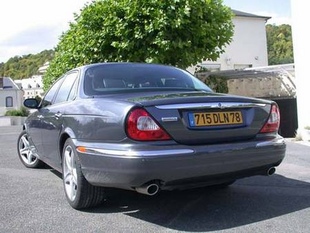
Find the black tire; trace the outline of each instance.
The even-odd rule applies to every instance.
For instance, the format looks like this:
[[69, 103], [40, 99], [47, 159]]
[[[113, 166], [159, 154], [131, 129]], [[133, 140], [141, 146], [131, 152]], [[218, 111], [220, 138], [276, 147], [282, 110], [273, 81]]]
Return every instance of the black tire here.
[[81, 165], [78, 158], [76, 149], [74, 144], [69, 137], [65, 142], [62, 154], [62, 175], [64, 187], [65, 194], [68, 202], [74, 209], [82, 209], [92, 207], [97, 205], [103, 202], [105, 198], [104, 188], [91, 185], [85, 178], [83, 174], [82, 175]]
[[30, 168], [42, 168], [45, 164], [40, 160], [38, 158], [31, 145], [30, 146], [29, 138], [26, 131], [24, 129], [20, 134], [18, 138], [17, 144], [17, 148], [18, 156], [21, 161], [25, 167]]

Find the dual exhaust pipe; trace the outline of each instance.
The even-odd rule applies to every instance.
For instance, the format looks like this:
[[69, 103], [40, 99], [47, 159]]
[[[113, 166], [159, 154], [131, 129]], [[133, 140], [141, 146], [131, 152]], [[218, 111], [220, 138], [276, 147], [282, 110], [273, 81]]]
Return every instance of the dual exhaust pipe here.
[[152, 196], [156, 195], [160, 190], [160, 188], [158, 184], [156, 183], [149, 183], [151, 184], [147, 184], [140, 187], [135, 188], [135, 190], [139, 193], [147, 195]]
[[[139, 193], [147, 195], [152, 196], [156, 195], [160, 190], [160, 188], [158, 184], [156, 183], [150, 183], [145, 185], [144, 185], [140, 187], [135, 188], [135, 190]], [[269, 176], [273, 175], [276, 171], [276, 168], [274, 167], [270, 167], [266, 172], [265, 174], [268, 176]]]
[[267, 170], [267, 174], [265, 175], [270, 176], [272, 175], [276, 172], [276, 168], [275, 167], [271, 167]]

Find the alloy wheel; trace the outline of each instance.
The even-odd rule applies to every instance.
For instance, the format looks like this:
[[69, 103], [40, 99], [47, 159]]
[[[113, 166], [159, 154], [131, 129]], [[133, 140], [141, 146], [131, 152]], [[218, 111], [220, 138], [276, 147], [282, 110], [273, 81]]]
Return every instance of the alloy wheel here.
[[29, 166], [30, 166], [34, 165], [37, 161], [38, 159], [33, 152], [30, 145], [27, 134], [23, 134], [20, 138], [18, 146], [20, 157], [25, 164]]
[[77, 164], [76, 164], [74, 151], [71, 145], [67, 145], [64, 151], [64, 160], [63, 169], [64, 175], [63, 173], [65, 187], [65, 191], [69, 200], [74, 201], [76, 197], [78, 188], [77, 173]]

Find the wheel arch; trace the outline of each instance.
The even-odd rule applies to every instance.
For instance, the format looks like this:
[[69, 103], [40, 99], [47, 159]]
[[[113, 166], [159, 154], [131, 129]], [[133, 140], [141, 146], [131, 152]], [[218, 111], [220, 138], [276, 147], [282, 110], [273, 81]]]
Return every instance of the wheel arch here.
[[62, 154], [64, 146], [65, 143], [68, 138], [73, 138], [71, 139], [75, 138], [75, 136], [72, 130], [68, 128], [66, 128], [62, 133], [59, 140], [59, 153], [61, 158], [62, 156]]

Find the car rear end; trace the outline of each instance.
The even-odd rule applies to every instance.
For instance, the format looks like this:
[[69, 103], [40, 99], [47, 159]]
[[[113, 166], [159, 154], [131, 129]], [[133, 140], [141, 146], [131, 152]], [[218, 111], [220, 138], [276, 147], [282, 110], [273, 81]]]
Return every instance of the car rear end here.
[[271, 175], [284, 158], [286, 146], [284, 140], [278, 133], [280, 118], [279, 110], [277, 104], [271, 101], [203, 92], [189, 93], [185, 92], [148, 97], [144, 99], [140, 97], [131, 108], [124, 120], [124, 128], [127, 138], [123, 143], [107, 144], [100, 144], [93, 145], [93, 149], [85, 152], [92, 155], [91, 160], [87, 159], [83, 161], [85, 176], [90, 183], [97, 185], [133, 189], [151, 195], [155, 192], [149, 190], [184, 188], [219, 184], [254, 175]]

